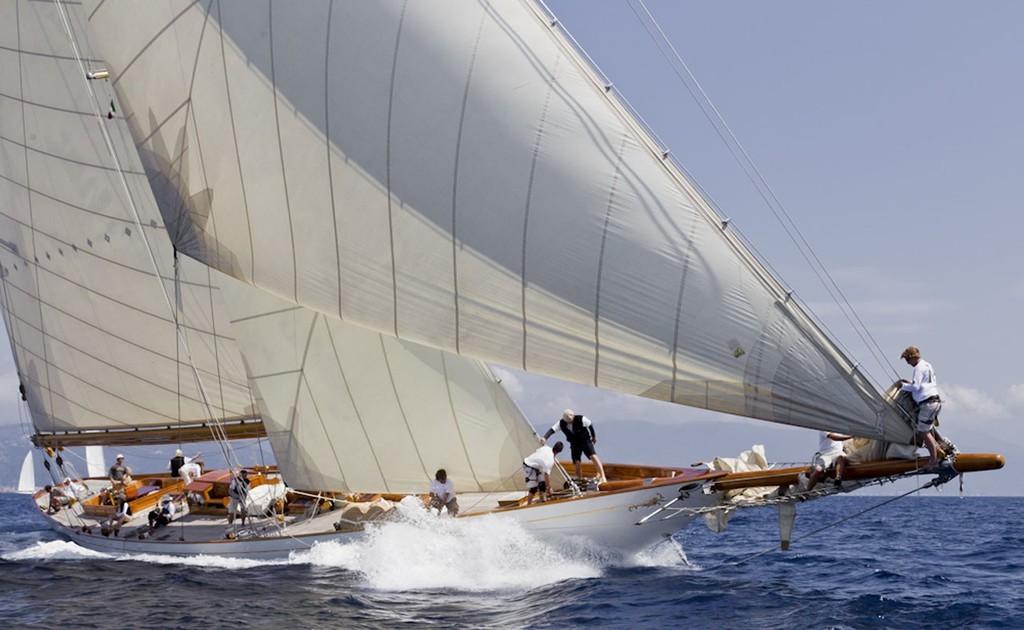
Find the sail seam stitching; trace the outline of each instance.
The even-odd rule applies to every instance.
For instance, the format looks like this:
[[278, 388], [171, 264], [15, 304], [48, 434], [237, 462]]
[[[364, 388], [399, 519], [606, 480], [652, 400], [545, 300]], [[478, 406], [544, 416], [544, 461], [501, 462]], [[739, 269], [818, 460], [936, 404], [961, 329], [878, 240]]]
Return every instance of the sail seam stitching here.
[[238, 134], [233, 105], [224, 41], [224, 19], [219, 0], [217, 5], [222, 67], [224, 86], [227, 105], [228, 117], [230, 121], [232, 140], [238, 176], [239, 187], [246, 226], [246, 233], [248, 238], [249, 268], [250, 281], [256, 284], [255, 246], [252, 231], [252, 219], [246, 190], [245, 177], [241, 161], [241, 153], [239, 149]]
[[481, 17], [467, 71], [455, 141], [455, 153], [453, 159], [451, 233], [453, 294], [455, 352], [461, 355], [460, 344], [461, 331], [460, 324], [458, 254], [459, 247], [457, 230], [459, 169], [463, 134], [475, 66], [479, 53], [479, 48], [486, 22], [487, 15], [485, 11]]
[[[399, 410], [399, 414], [401, 418], [412, 445], [422, 471], [427, 472], [426, 464], [420, 451], [413, 432], [410, 425], [409, 418], [402, 400], [391, 364], [390, 358], [387, 346], [383, 335], [378, 334], [382, 355], [395, 400]], [[390, 491], [390, 485], [388, 482], [387, 476], [382, 474], [385, 485]]]
[[398, 287], [396, 261], [396, 250], [395, 238], [391, 156], [392, 144], [392, 129], [398, 60], [403, 28], [405, 24], [405, 16], [408, 5], [408, 0], [403, 3], [395, 39], [389, 88], [388, 102], [385, 157], [388, 219], [391, 265], [393, 313], [393, 328], [395, 337], [399, 337]]
[[274, 30], [273, 5], [271, 1], [268, 5], [270, 66], [270, 75], [277, 141], [278, 155], [281, 169], [280, 173], [284, 196], [284, 210], [288, 220], [290, 246], [292, 262], [292, 299], [298, 303], [298, 270], [297, 249], [295, 237], [294, 219], [292, 215], [287, 172], [281, 133], [281, 125], [279, 109], [279, 94], [276, 82], [276, 59], [274, 51]]
[[338, 300], [338, 317], [343, 320], [343, 292], [341, 243], [339, 238], [338, 221], [338, 215], [334, 182], [332, 148], [330, 126], [331, 115], [330, 104], [330, 66], [331, 56], [330, 51], [334, 2], [328, 3], [328, 10], [326, 24], [324, 74], [324, 131], [327, 162], [327, 179], [329, 188], [335, 247]]
[[[335, 462], [343, 483], [347, 487], [347, 483], [342, 464], [338, 459], [336, 450], [324, 416], [321, 412], [309, 381], [306, 377], [305, 368], [309, 359], [309, 355], [317, 324], [322, 321], [332, 350], [338, 363], [342, 378], [347, 390], [348, 385], [343, 372], [340, 368], [340, 362], [334, 342], [326, 316], [314, 312], [305, 343], [301, 363], [301, 367], [298, 371], [300, 376], [296, 385], [295, 395], [292, 402], [290, 417], [293, 425], [298, 417], [298, 401], [300, 389], [305, 389], [308, 395], [315, 414], [320, 423], [324, 436], [328, 443], [331, 453], [335, 455]], [[315, 469], [320, 473], [321, 483], [324, 483], [324, 477], [320, 469]]]

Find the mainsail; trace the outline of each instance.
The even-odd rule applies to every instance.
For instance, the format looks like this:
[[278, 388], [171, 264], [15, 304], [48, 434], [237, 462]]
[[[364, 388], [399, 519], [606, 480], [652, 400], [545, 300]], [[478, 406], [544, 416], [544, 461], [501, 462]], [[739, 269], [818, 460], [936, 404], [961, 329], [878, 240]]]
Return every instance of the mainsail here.
[[[232, 342], [226, 315], [217, 311], [217, 289], [210, 284], [210, 269], [186, 258], [181, 266], [179, 307], [172, 309], [175, 293], [172, 247], [123, 118], [98, 121], [95, 107], [115, 108], [116, 99], [106, 82], [92, 81], [95, 95], [91, 94], [84, 74], [104, 66], [90, 51], [87, 23], [80, 6], [55, 3], [19, 2], [0, 5], [0, 183], [0, 301], [19, 376], [37, 433], [175, 426], [181, 422], [205, 422], [211, 418], [252, 417], [253, 408], [243, 363]], [[178, 322], [191, 350], [192, 364], [179, 344]], [[206, 389], [205, 397], [200, 391], [191, 365], [195, 366]], [[79, 65], [72, 40], [86, 56]]]
[[189, 2], [145, 3], [88, 0], [86, 6], [97, 45], [108, 63], [140, 155], [178, 248], [206, 264], [291, 302], [355, 325], [458, 354], [618, 391], [782, 423], [905, 442], [912, 431], [728, 228], [597, 76], [546, 13], [529, 0], [476, 1], [443, 6], [426, 2]]

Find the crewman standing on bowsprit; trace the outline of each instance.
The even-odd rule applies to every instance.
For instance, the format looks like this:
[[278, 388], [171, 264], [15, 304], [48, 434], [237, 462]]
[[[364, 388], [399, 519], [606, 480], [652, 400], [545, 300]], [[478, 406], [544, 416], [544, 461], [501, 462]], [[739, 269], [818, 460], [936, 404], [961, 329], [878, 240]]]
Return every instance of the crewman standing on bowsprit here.
[[544, 435], [541, 443], [546, 443], [547, 439], [557, 431], [562, 431], [570, 445], [572, 460], [575, 466], [576, 478], [582, 478], [581, 465], [582, 454], [586, 454], [595, 465], [598, 472], [598, 483], [603, 483], [607, 480], [604, 471], [603, 466], [595, 451], [596, 435], [592, 422], [585, 416], [575, 414], [572, 409], [566, 409], [561, 420], [555, 423]]

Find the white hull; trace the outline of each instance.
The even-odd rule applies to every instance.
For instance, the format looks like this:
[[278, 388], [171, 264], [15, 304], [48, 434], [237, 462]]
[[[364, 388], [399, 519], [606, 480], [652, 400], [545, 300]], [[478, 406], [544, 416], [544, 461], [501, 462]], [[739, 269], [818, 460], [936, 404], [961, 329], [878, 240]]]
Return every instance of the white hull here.
[[[677, 514], [671, 518], [664, 518], [670, 512], [665, 512], [640, 524], [636, 524], [672, 499], [683, 496], [673, 507], [700, 508], [715, 504], [721, 496], [716, 492], [704, 493], [702, 481], [682, 480], [676, 482], [609, 492], [588, 494], [580, 497], [468, 514], [460, 517], [466, 519], [486, 517], [513, 520], [545, 542], [555, 543], [573, 539], [584, 539], [608, 551], [632, 554], [647, 549], [693, 520], [694, 514]], [[103, 536], [98, 526], [93, 526], [90, 533], [82, 531], [81, 524], [72, 526], [65, 513], [45, 516], [54, 529], [82, 547], [103, 553], [135, 555], [211, 556], [259, 559], [283, 558], [293, 552], [307, 550], [315, 543], [357, 541], [364, 535], [363, 531], [340, 532], [332, 530], [338, 514], [328, 512], [290, 526], [270, 536], [232, 539], [222, 538], [226, 524], [223, 518], [190, 515], [159, 530], [151, 537], [139, 539], [134, 533], [146, 524], [146, 514], [138, 515], [121, 529], [121, 536]], [[205, 540], [194, 539], [200, 530], [209, 534]], [[216, 533], [221, 538], [214, 539], [210, 532]]]
[[[199, 542], [172, 540], [158, 540], [123, 537], [106, 537], [96, 532], [88, 534], [54, 523], [55, 529], [80, 546], [95, 551], [118, 555], [212, 556], [230, 558], [261, 559], [272, 559], [287, 558], [291, 553], [309, 549], [314, 543], [337, 542], [351, 542], [363, 536], [364, 532], [328, 532], [299, 536], [287, 536], [241, 540], [211, 540]], [[173, 539], [174, 525], [168, 527]]]
[[[678, 514], [668, 518], [671, 513], [666, 512], [637, 525], [640, 521], [657, 510], [668, 501], [680, 496], [680, 489], [695, 485], [692, 480], [671, 484], [583, 496], [578, 498], [518, 508], [505, 513], [542, 540], [554, 542], [579, 536], [597, 544], [602, 548], [627, 553], [637, 553], [654, 545], [668, 535], [686, 526], [695, 518], [695, 514]], [[699, 487], [684, 493], [686, 497], [672, 506], [682, 508], [701, 508], [716, 504], [722, 495], [716, 492], [706, 494]]]

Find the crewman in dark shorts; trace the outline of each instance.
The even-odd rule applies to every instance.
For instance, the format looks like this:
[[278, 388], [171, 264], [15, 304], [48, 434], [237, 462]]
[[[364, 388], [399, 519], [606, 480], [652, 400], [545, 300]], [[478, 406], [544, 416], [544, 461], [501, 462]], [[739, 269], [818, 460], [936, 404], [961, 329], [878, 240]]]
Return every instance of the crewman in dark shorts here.
[[585, 416], [575, 414], [572, 409], [566, 409], [561, 420], [555, 423], [545, 434], [543, 438], [544, 442], [558, 430], [562, 430], [570, 445], [571, 456], [575, 467], [576, 478], [582, 478], [581, 459], [584, 453], [595, 465], [598, 472], [598, 484], [607, 481], [602, 464], [595, 451], [596, 435], [592, 422]]

